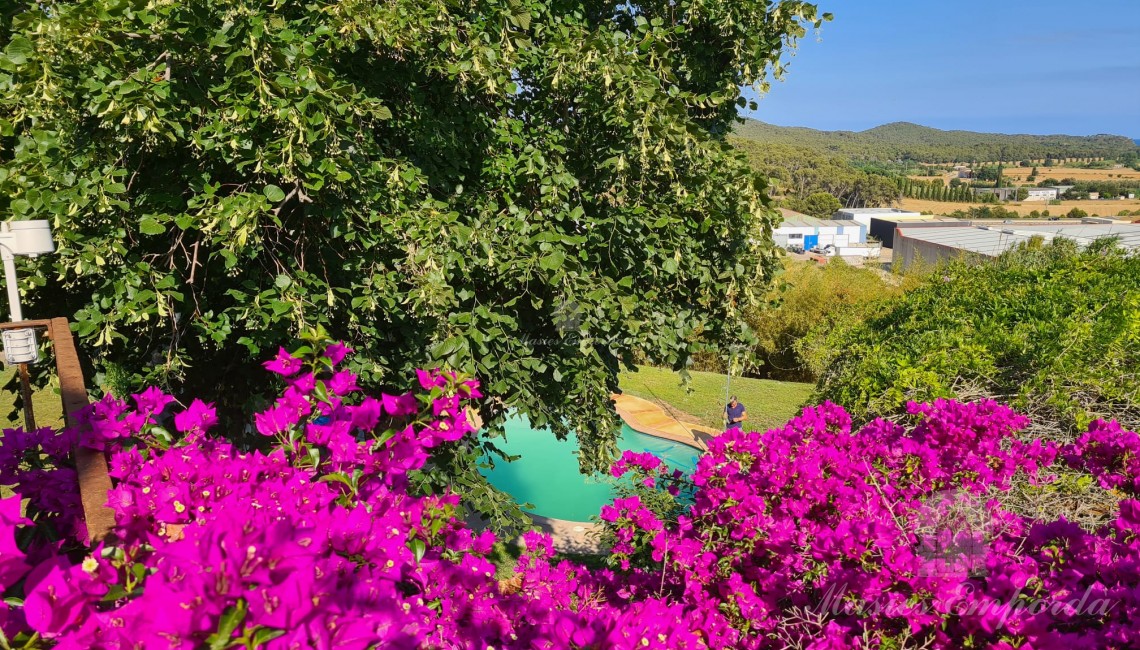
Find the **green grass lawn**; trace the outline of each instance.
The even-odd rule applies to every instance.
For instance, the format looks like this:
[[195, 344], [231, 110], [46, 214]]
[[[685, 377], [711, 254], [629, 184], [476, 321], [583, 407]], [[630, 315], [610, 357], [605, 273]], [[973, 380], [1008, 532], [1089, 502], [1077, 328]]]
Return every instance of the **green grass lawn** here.
[[[58, 428], [62, 426], [62, 407], [59, 393], [55, 387], [51, 387], [33, 392], [32, 402], [37, 426], [41, 427], [49, 426]], [[23, 411], [12, 413], [12, 407], [18, 394], [7, 390], [0, 390], [0, 427], [10, 428], [18, 426], [23, 427], [24, 423]], [[15, 368], [4, 366], [0, 373], [0, 386], [5, 386], [15, 372]]]
[[[691, 393], [681, 385], [680, 375], [670, 370], [641, 365], [638, 372], [623, 372], [618, 379], [623, 392], [672, 407], [673, 415], [681, 419], [715, 428], [721, 427], [725, 397], [726, 375], [704, 372], [691, 372]], [[748, 415], [747, 428], [762, 430], [781, 425], [800, 411], [811, 392], [813, 385], [808, 383], [789, 382], [732, 377], [731, 390], [746, 407]]]

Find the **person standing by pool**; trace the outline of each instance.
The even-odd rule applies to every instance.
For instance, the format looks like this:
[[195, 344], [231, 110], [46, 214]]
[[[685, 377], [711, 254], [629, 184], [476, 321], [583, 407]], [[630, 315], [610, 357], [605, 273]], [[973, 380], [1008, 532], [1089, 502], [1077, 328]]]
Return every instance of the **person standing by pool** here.
[[733, 395], [726, 406], [724, 413], [724, 417], [726, 424], [726, 429], [741, 428], [743, 423], [747, 418], [747, 414], [745, 406], [738, 401], [737, 397]]

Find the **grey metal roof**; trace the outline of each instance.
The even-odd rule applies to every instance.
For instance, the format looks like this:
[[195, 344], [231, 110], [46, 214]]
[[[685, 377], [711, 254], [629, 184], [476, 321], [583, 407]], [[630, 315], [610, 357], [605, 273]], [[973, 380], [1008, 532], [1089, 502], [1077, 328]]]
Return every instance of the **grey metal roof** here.
[[781, 224], [781, 226], [798, 227], [862, 227], [862, 225], [849, 220], [828, 220], [815, 218], [810, 217], [792, 218], [786, 218]]
[[923, 228], [906, 230], [899, 235], [907, 239], [932, 243], [989, 256], [996, 256], [1020, 243], [1028, 241], [1034, 237], [1043, 237], [1047, 240], [1057, 237], [1073, 240], [1080, 245], [1086, 245], [1106, 237], [1117, 237], [1121, 246], [1134, 250], [1140, 250], [1140, 224], [1069, 224], [1035, 225], [1006, 224], [971, 228]]

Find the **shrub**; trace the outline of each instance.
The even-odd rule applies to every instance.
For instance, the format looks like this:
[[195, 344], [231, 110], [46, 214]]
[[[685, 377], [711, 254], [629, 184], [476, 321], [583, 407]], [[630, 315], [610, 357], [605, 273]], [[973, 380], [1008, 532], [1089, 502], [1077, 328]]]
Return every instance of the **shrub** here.
[[1132, 373], [1140, 359], [1140, 257], [1129, 255], [1107, 240], [1081, 250], [1072, 242], [1058, 240], [1047, 245], [1026, 246], [979, 266], [958, 260], [933, 273], [928, 283], [888, 302], [875, 314], [835, 330], [809, 359], [820, 378], [814, 398], [850, 404], [853, 414], [862, 421], [903, 412], [907, 400], [925, 401], [940, 397], [1001, 397], [1033, 417], [1035, 430], [1041, 435], [1069, 439], [1098, 417], [1112, 417], [1135, 429], [1140, 423], [1140, 385]]
[[[1128, 499], [1113, 508], [1106, 524], [1091, 532], [1060, 519], [1035, 520], [1013, 514], [989, 498], [1007, 491], [1018, 476], [1041, 483], [1058, 455], [1107, 477], [1101, 481], [1134, 497], [1138, 467], [1128, 459], [1140, 449], [1140, 438], [1110, 423], [1096, 422], [1079, 444], [1068, 447], [1018, 441], [1027, 419], [990, 400], [969, 405], [941, 399], [931, 404], [908, 404], [905, 426], [879, 420], [856, 432], [846, 411], [830, 403], [807, 409], [783, 428], [762, 434], [730, 431], [714, 439], [693, 477], [697, 490], [692, 509], [674, 525], [662, 521], [636, 500], [625, 500], [603, 517], [615, 534], [634, 541], [622, 549], [624, 561], [660, 579], [653, 587], [707, 613], [703, 628], [713, 646], [756, 648], [922, 647], [1059, 647], [1123, 647], [1140, 600], [1132, 587], [1135, 569], [1131, 555], [1140, 545], [1140, 502]], [[645, 550], [634, 542], [647, 539], [653, 556], [638, 567]]]
[[[890, 276], [875, 270], [849, 265], [840, 258], [835, 258], [823, 265], [811, 261], [785, 260], [783, 272], [759, 304], [745, 311], [745, 319], [755, 339], [749, 354], [744, 360], [743, 371], [746, 376], [793, 381], [815, 381], [817, 376], [807, 360], [809, 350], [837, 321], [856, 318], [879, 301], [902, 292], [904, 288], [920, 281], [919, 276]], [[726, 366], [725, 355], [704, 354], [697, 357], [692, 369], [724, 373]]]
[[[550, 540], [528, 532], [513, 593], [501, 593], [489, 559], [496, 536], [466, 529], [458, 497], [448, 492], [416, 497], [417, 473], [446, 443], [473, 442], [466, 407], [479, 394], [477, 383], [449, 373], [418, 371], [416, 392], [360, 398], [355, 375], [339, 366], [347, 350], [338, 345], [294, 356], [282, 350], [266, 366], [285, 380], [279, 399], [254, 419], [255, 430], [276, 443], [272, 453], [244, 453], [210, 431], [218, 422], [213, 408], [196, 400], [183, 409], [161, 391], [151, 388], [124, 401], [109, 396], [82, 412], [80, 426], [60, 433], [8, 431], [0, 443], [0, 482], [14, 485], [18, 495], [0, 502], [0, 587], [9, 597], [0, 612], [6, 647], [356, 648], [587, 647], [635, 648], [647, 636], [675, 647], [696, 647], [700, 622], [677, 606], [639, 591], [637, 601], [621, 604], [612, 580], [567, 563], [554, 564]], [[72, 443], [107, 451], [115, 486], [108, 496], [117, 523], [112, 540], [92, 546], [85, 544], [75, 473], [65, 458]], [[26, 516], [20, 514], [20, 497], [29, 498]]]

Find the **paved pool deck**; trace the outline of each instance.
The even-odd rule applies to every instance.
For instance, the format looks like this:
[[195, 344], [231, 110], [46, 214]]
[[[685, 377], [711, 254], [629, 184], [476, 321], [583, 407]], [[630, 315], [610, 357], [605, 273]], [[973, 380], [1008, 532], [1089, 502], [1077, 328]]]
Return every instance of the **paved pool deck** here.
[[668, 414], [664, 409], [650, 401], [630, 395], [614, 394], [612, 398], [619, 416], [633, 429], [644, 434], [684, 444], [707, 452], [707, 440], [720, 434], [721, 432], [698, 424], [681, 421]]

